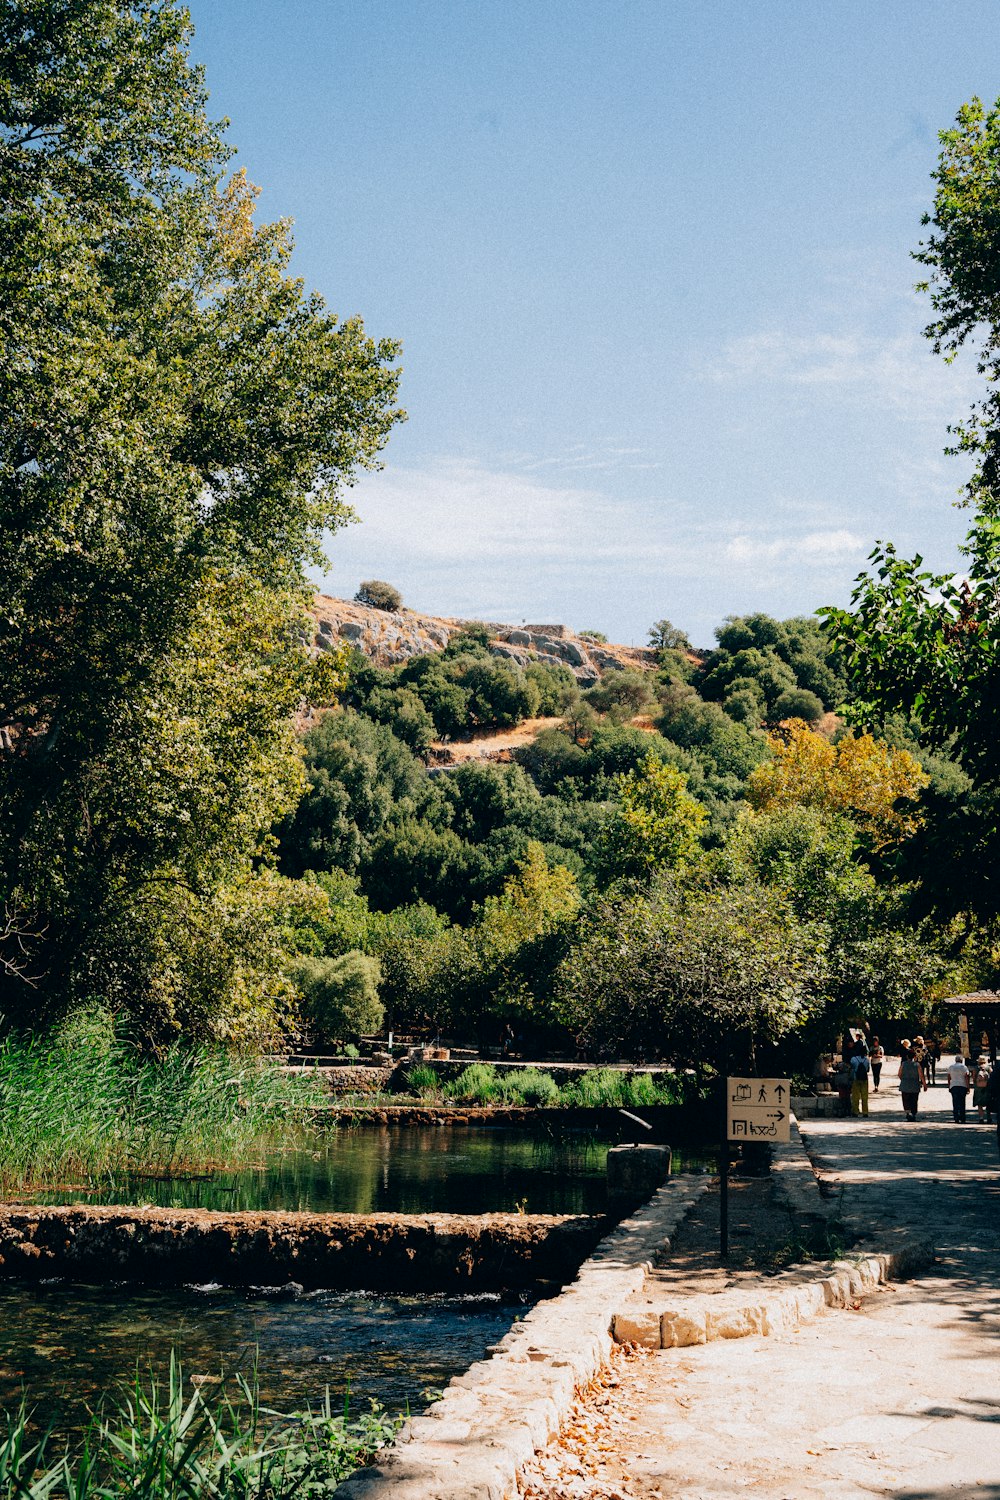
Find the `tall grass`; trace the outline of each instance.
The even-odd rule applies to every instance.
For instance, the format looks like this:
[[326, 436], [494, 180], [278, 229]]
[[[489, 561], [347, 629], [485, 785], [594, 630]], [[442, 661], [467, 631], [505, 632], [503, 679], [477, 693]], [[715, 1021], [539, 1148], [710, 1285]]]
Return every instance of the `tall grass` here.
[[148, 1500], [286, 1500], [332, 1495], [338, 1483], [393, 1439], [403, 1422], [373, 1404], [371, 1411], [355, 1420], [332, 1409], [328, 1390], [319, 1409], [283, 1415], [261, 1407], [255, 1384], [239, 1379], [234, 1396], [221, 1393], [209, 1402], [198, 1387], [188, 1394], [180, 1367], [173, 1358], [165, 1384], [153, 1378], [103, 1406], [76, 1441], [60, 1440], [50, 1431], [33, 1436], [26, 1409], [0, 1418], [0, 1500], [117, 1500], [135, 1496]]
[[57, 1185], [77, 1178], [98, 1179], [140, 1172], [161, 1175], [240, 1165], [254, 1158], [266, 1146], [288, 1136], [325, 1095], [321, 1084], [305, 1077], [284, 1075], [254, 1059], [236, 1058], [222, 1050], [171, 1048], [158, 1060], [141, 1058], [102, 1023], [79, 1023], [48, 1039], [10, 1036], [0, 1042], [0, 1192]]

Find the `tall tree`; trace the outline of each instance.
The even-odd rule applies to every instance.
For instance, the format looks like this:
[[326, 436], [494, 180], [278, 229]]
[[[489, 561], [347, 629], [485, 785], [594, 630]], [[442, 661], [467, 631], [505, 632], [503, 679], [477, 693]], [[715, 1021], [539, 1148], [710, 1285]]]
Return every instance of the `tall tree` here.
[[965, 546], [968, 563], [965, 578], [932, 573], [919, 557], [903, 559], [891, 544], [880, 544], [871, 555], [872, 572], [859, 578], [849, 610], [822, 610], [856, 687], [855, 721], [873, 724], [898, 711], [913, 718], [926, 744], [948, 750], [969, 776], [972, 786], [925, 793], [925, 825], [905, 848], [906, 874], [919, 876], [926, 900], [943, 913], [974, 912], [992, 919], [1000, 910], [1000, 551], [1000, 105], [989, 109], [975, 98], [959, 110], [954, 128], [942, 132], [933, 212], [923, 218], [932, 231], [915, 256], [930, 272], [922, 287], [930, 296], [934, 317], [925, 331], [936, 350], [951, 361], [966, 344], [975, 349], [984, 387], [965, 421], [954, 426], [952, 450], [967, 453], [975, 461], [965, 500], [978, 509]]
[[[343, 491], [359, 467], [371, 467], [399, 413], [395, 343], [370, 340], [358, 318], [340, 321], [290, 273], [288, 224], [256, 225], [253, 189], [242, 174], [225, 177], [229, 152], [221, 126], [209, 120], [203, 72], [189, 62], [189, 14], [172, 0], [0, 0], [0, 664], [0, 894], [7, 910], [0, 1009], [23, 1013], [49, 998], [95, 993], [122, 1004], [154, 991], [165, 961], [155, 933], [182, 924], [189, 935], [225, 889], [249, 899], [272, 820], [298, 796], [301, 775], [290, 733], [291, 716], [303, 697], [329, 698], [333, 677], [317, 678], [308, 649], [304, 568], [320, 556], [321, 536], [348, 518]], [[220, 1014], [246, 996], [246, 956], [237, 942], [215, 965]], [[184, 1024], [183, 1002], [162, 1007], [162, 1025]], [[169, 986], [176, 999], [186, 992], [183, 971]], [[201, 946], [192, 940], [187, 967], [196, 967]]]

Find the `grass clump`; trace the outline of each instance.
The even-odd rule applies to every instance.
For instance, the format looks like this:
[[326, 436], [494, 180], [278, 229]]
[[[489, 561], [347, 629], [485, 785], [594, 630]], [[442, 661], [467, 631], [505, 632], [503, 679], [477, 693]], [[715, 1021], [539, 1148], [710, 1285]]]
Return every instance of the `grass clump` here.
[[506, 1074], [501, 1081], [505, 1102], [518, 1105], [539, 1106], [550, 1106], [559, 1104], [561, 1100], [560, 1090], [551, 1075], [533, 1067]]
[[172, 1176], [255, 1160], [262, 1149], [288, 1138], [327, 1095], [319, 1081], [286, 1075], [257, 1059], [237, 1057], [222, 1049], [171, 1047], [158, 1059], [143, 1057], [118, 1036], [104, 1016], [80, 1017], [48, 1038], [9, 1036], [0, 1041], [0, 1191], [7, 1193], [57, 1185], [76, 1178], [93, 1180], [137, 1173]]
[[411, 1093], [422, 1099], [431, 1100], [439, 1100], [442, 1092], [441, 1080], [437, 1072], [432, 1066], [425, 1064], [415, 1064], [409, 1071], [407, 1075], [407, 1086]]
[[624, 1108], [671, 1104], [677, 1102], [671, 1082], [659, 1082], [647, 1074], [628, 1074], [607, 1068], [595, 1068], [584, 1073], [562, 1090], [563, 1103], [579, 1107], [599, 1107]]
[[197, 1387], [188, 1395], [180, 1365], [172, 1358], [166, 1384], [152, 1379], [101, 1407], [77, 1440], [58, 1440], [51, 1431], [33, 1437], [26, 1408], [0, 1418], [0, 1500], [114, 1500], [140, 1496], [145, 1500], [285, 1500], [332, 1495], [337, 1485], [393, 1439], [403, 1422], [373, 1403], [370, 1412], [352, 1421], [347, 1410], [334, 1412], [328, 1391], [319, 1409], [284, 1415], [261, 1407], [255, 1384], [239, 1378], [234, 1396], [221, 1393], [209, 1402]]

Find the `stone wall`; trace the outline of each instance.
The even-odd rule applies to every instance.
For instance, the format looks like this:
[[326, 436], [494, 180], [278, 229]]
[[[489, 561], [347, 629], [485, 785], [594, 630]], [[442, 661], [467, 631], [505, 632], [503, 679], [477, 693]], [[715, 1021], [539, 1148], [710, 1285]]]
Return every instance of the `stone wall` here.
[[71, 1205], [35, 1207], [0, 1206], [0, 1277], [37, 1279], [57, 1276], [92, 1282], [124, 1280], [168, 1285], [213, 1281], [229, 1285], [259, 1285], [406, 1292], [498, 1291], [566, 1281], [591, 1251], [607, 1222], [599, 1217], [501, 1214], [473, 1216], [431, 1214], [415, 1216], [250, 1212], [242, 1213]]

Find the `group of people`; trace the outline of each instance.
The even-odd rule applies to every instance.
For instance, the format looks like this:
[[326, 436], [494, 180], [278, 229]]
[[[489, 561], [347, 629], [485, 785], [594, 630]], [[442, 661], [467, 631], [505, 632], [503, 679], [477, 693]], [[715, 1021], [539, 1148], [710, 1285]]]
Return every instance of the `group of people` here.
[[877, 1036], [873, 1036], [870, 1049], [862, 1031], [851, 1032], [842, 1052], [843, 1061], [842, 1067], [846, 1069], [845, 1082], [849, 1082], [851, 1115], [868, 1117], [869, 1112], [869, 1079], [878, 1093], [880, 1085], [881, 1075], [885, 1054]]
[[[979, 1123], [992, 1123], [995, 1116], [1000, 1131], [1000, 1067], [993, 1068], [985, 1054], [966, 1060], [959, 1053], [945, 1070], [956, 1123], [967, 1123], [968, 1096], [971, 1088], [973, 1105], [977, 1110]], [[877, 1036], [873, 1036], [869, 1045], [862, 1031], [850, 1032], [843, 1050], [843, 1086], [849, 1083], [851, 1115], [866, 1118], [869, 1113], [869, 1082], [879, 1091], [885, 1053]], [[912, 1040], [902, 1039], [898, 1076], [901, 1101], [906, 1121], [917, 1119], [920, 1094], [936, 1082], [941, 1050], [939, 1045], [918, 1035]]]

